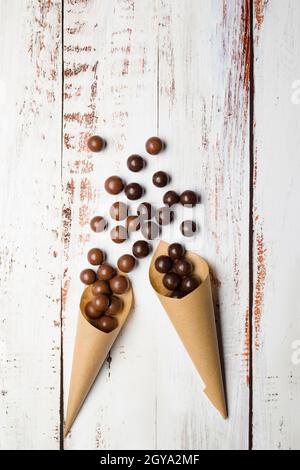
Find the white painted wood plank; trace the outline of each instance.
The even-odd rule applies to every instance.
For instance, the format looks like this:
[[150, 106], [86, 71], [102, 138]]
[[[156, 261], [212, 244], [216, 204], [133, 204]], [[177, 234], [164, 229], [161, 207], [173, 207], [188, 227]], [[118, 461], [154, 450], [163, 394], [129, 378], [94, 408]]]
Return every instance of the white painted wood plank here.
[[300, 251], [299, 246], [300, 227], [299, 216], [299, 179], [300, 165], [299, 154], [300, 138], [299, 134], [300, 116], [299, 86], [300, 70], [299, 45], [300, 39], [300, 5], [297, 0], [273, 1], [268, 2], [256, 1], [255, 94], [255, 208], [255, 286], [254, 301], [255, 305], [254, 362], [254, 448], [259, 449], [300, 449], [300, 410], [299, 406], [300, 378], [299, 350], [300, 346], [300, 325], [298, 289]]
[[0, 40], [1, 44], [0, 87], [1, 112], [0, 119], [1, 138], [0, 143], [1, 166], [0, 177], [0, 211], [1, 225], [0, 248], [0, 371], [0, 449], [57, 449], [59, 445], [60, 348], [60, 144], [61, 120], [61, 1], [42, 2], [13, 0], [0, 2]]

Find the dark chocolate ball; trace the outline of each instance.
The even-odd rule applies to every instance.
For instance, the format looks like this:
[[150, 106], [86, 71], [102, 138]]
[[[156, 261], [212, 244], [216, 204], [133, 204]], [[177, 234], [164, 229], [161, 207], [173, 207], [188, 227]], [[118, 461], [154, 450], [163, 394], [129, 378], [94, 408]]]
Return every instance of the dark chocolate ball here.
[[95, 152], [99, 152], [104, 148], [105, 144], [104, 140], [99, 136], [95, 135], [89, 138], [87, 142], [87, 145], [90, 151]]
[[99, 265], [103, 263], [105, 257], [103, 252], [102, 250], [97, 248], [92, 248], [94, 249], [89, 250], [87, 257], [88, 260], [90, 264], [95, 265]]
[[174, 211], [169, 208], [168, 206], [165, 206], [161, 208], [156, 212], [156, 219], [159, 225], [165, 226], [173, 222], [174, 218]]
[[138, 231], [140, 228], [140, 218], [137, 216], [128, 216], [126, 220], [126, 227], [129, 233]]
[[110, 287], [108, 282], [101, 280], [97, 280], [92, 286], [92, 293], [94, 296], [105, 295], [110, 295], [111, 293]]
[[162, 255], [157, 258], [155, 262], [155, 267], [158, 272], [161, 273], [165, 274], [170, 272], [172, 268], [173, 264], [173, 260], [168, 256], [166, 256]]
[[105, 219], [103, 217], [99, 216], [95, 216], [95, 217], [91, 219], [90, 224], [91, 229], [95, 232], [98, 233], [103, 232], [107, 227], [107, 223]]
[[109, 306], [109, 297], [105, 295], [101, 294], [97, 296], [95, 296], [92, 300], [92, 304], [95, 310], [99, 312], [100, 313], [105, 313]]
[[186, 294], [188, 294], [195, 290], [195, 289], [199, 287], [200, 283], [198, 279], [194, 276], [189, 276], [182, 280], [181, 290]]
[[97, 272], [98, 278], [101, 280], [108, 281], [112, 279], [114, 277], [115, 273], [115, 269], [110, 265], [106, 263], [103, 263], [99, 268]]
[[185, 221], [181, 223], [180, 229], [182, 233], [185, 237], [192, 237], [196, 234], [197, 230], [197, 225], [194, 221], [188, 220]]
[[145, 145], [146, 150], [149, 154], [154, 155], [156, 155], [160, 153], [163, 148], [163, 143], [161, 139], [157, 137], [152, 137], [148, 139]]
[[126, 228], [122, 226], [117, 226], [112, 229], [110, 234], [111, 238], [114, 243], [120, 244], [124, 242], [128, 239], [128, 233]]
[[92, 302], [88, 302], [85, 307], [85, 313], [88, 318], [93, 319], [97, 319], [101, 316], [101, 312], [100, 312], [97, 310], [95, 308]]
[[125, 203], [121, 202], [116, 202], [111, 206], [110, 210], [110, 214], [111, 218], [117, 221], [125, 220], [128, 215], [128, 207]]
[[150, 203], [146, 202], [144, 202], [140, 204], [137, 209], [137, 213], [141, 220], [148, 220], [152, 219], [155, 213], [155, 211], [153, 207]]
[[110, 176], [105, 182], [105, 189], [109, 194], [116, 195], [122, 192], [124, 188], [124, 184], [121, 178], [117, 176]]
[[181, 299], [186, 295], [180, 290], [176, 290], [172, 292], [170, 297], [176, 299]]
[[106, 315], [104, 315], [100, 317], [101, 318], [97, 321], [97, 325], [98, 329], [106, 333], [110, 333], [112, 331], [117, 328], [118, 324], [117, 318]]
[[183, 277], [185, 277], [191, 274], [193, 270], [193, 264], [189, 260], [185, 258], [186, 259], [181, 259], [175, 260], [173, 268], [174, 272], [179, 275]]
[[183, 192], [180, 197], [180, 201], [183, 206], [188, 206], [193, 207], [197, 204], [198, 200], [198, 197], [196, 193], [192, 191], [188, 190], [188, 191]]
[[96, 279], [96, 273], [91, 269], [86, 269], [81, 272], [80, 277], [81, 282], [87, 285], [90, 285], [94, 283]]
[[169, 245], [168, 249], [168, 253], [171, 258], [174, 259], [178, 259], [182, 258], [185, 254], [185, 249], [181, 244], [177, 243], [172, 243], [174, 244]]
[[173, 291], [179, 289], [182, 281], [180, 276], [175, 273], [167, 273], [163, 278], [163, 284], [167, 290]]
[[159, 226], [154, 222], [150, 221], [147, 221], [142, 224], [141, 229], [142, 235], [148, 240], [153, 240], [157, 238], [159, 236], [160, 232]]
[[157, 171], [153, 176], [152, 181], [154, 185], [160, 188], [166, 187], [169, 182], [170, 179], [166, 172], [161, 171]]
[[136, 242], [135, 242], [132, 249], [133, 253], [134, 256], [139, 259], [144, 258], [148, 256], [150, 252], [150, 244], [143, 240], [141, 240]]
[[123, 303], [121, 299], [120, 298], [113, 295], [110, 300], [110, 304], [106, 312], [107, 315], [116, 315], [121, 312], [121, 311], [123, 307]]
[[136, 262], [135, 258], [132, 255], [126, 254], [122, 256], [121, 256], [118, 261], [118, 266], [119, 270], [125, 273], [129, 273], [135, 268]]
[[143, 195], [144, 194], [144, 190], [140, 184], [136, 183], [129, 183], [125, 188], [125, 193], [128, 199], [131, 200], [136, 200], [140, 199]]
[[180, 202], [180, 198], [178, 194], [174, 191], [169, 191], [164, 195], [163, 199], [163, 203], [168, 206], [171, 207], [179, 203]]
[[141, 156], [137, 155], [132, 155], [128, 158], [127, 162], [127, 166], [130, 171], [135, 172], [139, 172], [143, 169], [145, 165], [145, 161], [144, 160]]
[[128, 278], [122, 275], [116, 275], [110, 282], [110, 287], [113, 293], [120, 295], [124, 294], [128, 290], [129, 286], [129, 282]]

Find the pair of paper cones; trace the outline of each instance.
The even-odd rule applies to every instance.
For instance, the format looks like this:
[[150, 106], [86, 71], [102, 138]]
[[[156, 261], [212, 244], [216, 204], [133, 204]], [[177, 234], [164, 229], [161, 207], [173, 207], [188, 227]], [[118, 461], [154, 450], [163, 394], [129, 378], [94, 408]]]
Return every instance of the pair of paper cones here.
[[[226, 419], [227, 415], [215, 321], [208, 264], [202, 258], [192, 253], [187, 253], [187, 257], [191, 260], [195, 268], [195, 273], [201, 280], [201, 285], [193, 292], [182, 299], [173, 299], [168, 296], [168, 292], [162, 284], [162, 276], [155, 270], [155, 261], [158, 256], [168, 254], [168, 243], [160, 242], [150, 266], [150, 281], [205, 385], [204, 391], [209, 399], [222, 416]], [[103, 333], [89, 323], [84, 314], [85, 305], [92, 298], [91, 289], [87, 288], [84, 292], [81, 301], [76, 336], [65, 429], [65, 437], [71, 428], [81, 407], [95, 380], [112, 346], [128, 317], [133, 305], [133, 293], [132, 288], [123, 296], [124, 308], [118, 317], [119, 327], [110, 333]]]

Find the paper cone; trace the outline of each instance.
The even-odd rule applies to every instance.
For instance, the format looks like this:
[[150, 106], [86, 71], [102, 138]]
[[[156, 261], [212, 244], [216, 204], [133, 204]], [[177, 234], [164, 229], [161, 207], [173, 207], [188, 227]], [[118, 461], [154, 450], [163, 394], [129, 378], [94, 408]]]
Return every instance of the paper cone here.
[[113, 344], [127, 319], [133, 304], [133, 296], [132, 287], [125, 295], [121, 296], [123, 302], [123, 311], [115, 317], [118, 319], [118, 327], [110, 333], [106, 333], [99, 330], [88, 321], [84, 313], [86, 304], [92, 299], [91, 287], [87, 287], [84, 292], [81, 299], [73, 359], [70, 387], [64, 436], [66, 436], [70, 430], [88, 393], [104, 362]]
[[155, 268], [155, 260], [159, 256], [168, 254], [168, 244], [161, 241], [152, 259], [149, 273], [151, 283], [172, 323], [203, 381], [205, 385], [204, 392], [215, 407], [226, 420], [227, 412], [221, 368], [219, 351], [213, 305], [209, 272], [209, 268], [206, 262], [200, 257], [192, 253], [188, 252], [186, 256], [191, 260], [195, 268], [195, 273], [201, 280], [201, 285], [194, 291], [182, 299], [175, 299], [168, 297], [169, 293], [163, 285], [162, 281], [163, 277]]

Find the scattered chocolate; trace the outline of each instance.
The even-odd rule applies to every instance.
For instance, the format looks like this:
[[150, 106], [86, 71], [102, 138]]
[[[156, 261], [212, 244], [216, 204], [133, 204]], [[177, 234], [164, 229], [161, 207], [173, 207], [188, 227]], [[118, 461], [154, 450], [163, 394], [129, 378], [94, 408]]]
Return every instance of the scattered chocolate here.
[[154, 222], [150, 221], [147, 221], [142, 224], [141, 229], [142, 235], [148, 240], [152, 240], [156, 239], [159, 235], [160, 233], [160, 229], [158, 225]]
[[125, 293], [128, 290], [129, 286], [129, 282], [128, 278], [122, 275], [116, 275], [110, 282], [110, 287], [113, 293], [121, 295]]
[[195, 222], [190, 220], [188, 220], [181, 223], [180, 229], [182, 233], [185, 237], [192, 237], [196, 234], [197, 230], [197, 226]]
[[88, 302], [85, 307], [85, 313], [88, 318], [93, 319], [98, 319], [101, 315], [101, 313], [97, 310], [95, 308], [92, 302]]
[[87, 145], [90, 151], [95, 152], [99, 152], [104, 148], [105, 144], [104, 140], [99, 136], [95, 135], [89, 138], [87, 142]]
[[172, 298], [177, 299], [181, 299], [186, 295], [180, 290], [176, 290], [172, 292], [170, 296]]
[[163, 199], [163, 203], [168, 206], [171, 207], [179, 203], [180, 201], [180, 196], [174, 191], [169, 191], [164, 195]]
[[185, 254], [185, 249], [181, 244], [177, 243], [172, 243], [174, 244], [169, 245], [168, 249], [168, 253], [171, 258], [176, 260], [182, 258]]
[[128, 207], [125, 203], [121, 202], [116, 202], [111, 206], [110, 210], [110, 214], [111, 218], [117, 221], [121, 221], [125, 219], [128, 215]]
[[164, 206], [157, 211], [155, 216], [158, 223], [160, 225], [164, 226], [169, 224], [173, 222], [174, 218], [174, 211], [169, 208], [168, 206]]
[[175, 260], [173, 268], [174, 272], [182, 277], [185, 277], [191, 274], [193, 270], [193, 265], [189, 260], [185, 258], [186, 259], [181, 259]]
[[97, 326], [99, 329], [100, 330], [106, 333], [110, 333], [112, 331], [117, 328], [118, 324], [117, 320], [115, 317], [111, 317], [107, 315], [104, 315], [100, 317], [100, 318], [97, 322]]
[[183, 192], [180, 197], [180, 201], [183, 206], [188, 206], [192, 207], [196, 206], [196, 205], [198, 201], [198, 197], [196, 193], [192, 191], [188, 190], [188, 191]]
[[105, 256], [102, 250], [97, 248], [92, 248], [94, 249], [89, 250], [87, 257], [88, 260], [90, 264], [95, 265], [99, 265], [103, 263]]
[[160, 153], [163, 148], [163, 143], [161, 139], [157, 137], [152, 137], [148, 139], [145, 145], [146, 150], [149, 154], [154, 155], [156, 155]]
[[105, 189], [108, 193], [112, 195], [116, 195], [122, 192], [124, 188], [124, 184], [121, 178], [117, 176], [110, 176], [105, 182]]
[[199, 287], [200, 283], [198, 279], [197, 278], [193, 276], [190, 276], [183, 279], [181, 287], [181, 290], [186, 294], [188, 294], [195, 290], [195, 289]]
[[158, 272], [164, 274], [168, 273], [171, 271], [173, 264], [173, 260], [168, 256], [164, 256], [162, 255], [157, 258], [155, 262], [155, 267]]
[[144, 190], [140, 184], [136, 183], [129, 183], [125, 188], [125, 193], [128, 199], [131, 200], [136, 200], [140, 199], [143, 195], [144, 194]]
[[103, 280], [97, 280], [92, 286], [91, 291], [92, 289], [92, 293], [94, 296], [105, 295], [109, 295], [111, 294], [111, 290], [108, 282], [107, 282]]
[[139, 259], [144, 258], [148, 256], [150, 252], [150, 244], [143, 240], [141, 240], [134, 243], [132, 250], [134, 256]]
[[109, 297], [105, 295], [101, 294], [97, 296], [95, 296], [92, 300], [92, 305], [94, 309], [100, 313], [105, 313], [109, 306]]
[[154, 209], [151, 204], [147, 202], [144, 202], [140, 204], [137, 209], [137, 213], [140, 218], [141, 219], [145, 221], [145, 220], [149, 220], [152, 219], [155, 213]]
[[121, 299], [120, 298], [113, 295], [110, 300], [110, 304], [106, 312], [107, 315], [117, 315], [121, 311], [123, 307], [123, 303]]
[[117, 226], [112, 229], [110, 234], [111, 238], [114, 243], [120, 244], [124, 242], [128, 239], [128, 233], [126, 228], [122, 226]]
[[167, 273], [163, 278], [163, 284], [167, 290], [173, 291], [179, 289], [181, 285], [182, 281], [181, 277], [175, 273]]
[[103, 263], [99, 268], [97, 272], [98, 278], [101, 280], [108, 281], [112, 279], [114, 277], [115, 273], [115, 269], [110, 265], [106, 263]]
[[118, 261], [118, 266], [119, 270], [125, 273], [129, 273], [135, 268], [136, 262], [135, 258], [132, 255], [126, 254], [122, 256], [121, 256]]
[[153, 176], [152, 181], [154, 185], [160, 188], [166, 187], [170, 180], [169, 176], [165, 172], [161, 171], [157, 171]]
[[126, 220], [126, 227], [129, 233], [138, 231], [140, 228], [140, 218], [137, 216], [129, 216]]
[[107, 222], [103, 217], [99, 216], [95, 216], [95, 217], [91, 219], [90, 224], [91, 229], [95, 232], [98, 233], [105, 231], [107, 227]]
[[145, 166], [145, 162], [143, 158], [141, 156], [137, 155], [132, 155], [128, 158], [127, 162], [127, 166], [130, 171], [135, 172], [140, 172]]
[[91, 269], [86, 269], [81, 272], [80, 277], [81, 282], [87, 285], [90, 285], [94, 283], [96, 279], [96, 273]]

